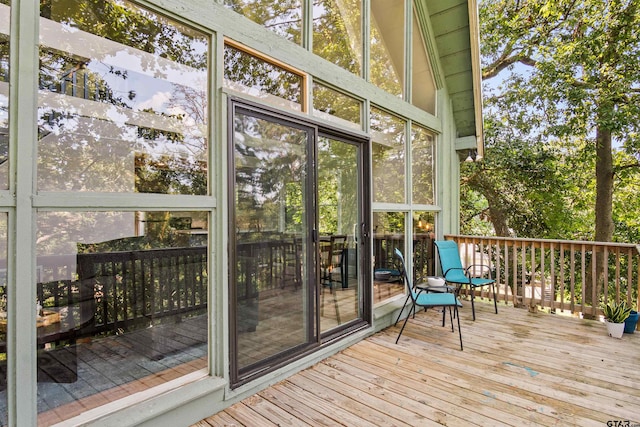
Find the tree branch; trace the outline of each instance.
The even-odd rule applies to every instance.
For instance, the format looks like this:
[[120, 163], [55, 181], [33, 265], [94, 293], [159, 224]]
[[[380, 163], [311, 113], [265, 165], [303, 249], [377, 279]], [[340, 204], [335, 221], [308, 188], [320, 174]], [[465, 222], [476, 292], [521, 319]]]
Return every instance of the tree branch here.
[[503, 56], [485, 68], [482, 73], [482, 79], [484, 80], [489, 79], [496, 76], [503, 70], [511, 65], [517, 63], [521, 63], [528, 66], [535, 67], [538, 62], [522, 53], [521, 53], [508, 57]]
[[627, 165], [621, 165], [614, 168], [614, 174], [620, 171], [627, 169], [636, 168], [640, 168], [640, 161], [639, 161], [635, 163], [625, 164]]

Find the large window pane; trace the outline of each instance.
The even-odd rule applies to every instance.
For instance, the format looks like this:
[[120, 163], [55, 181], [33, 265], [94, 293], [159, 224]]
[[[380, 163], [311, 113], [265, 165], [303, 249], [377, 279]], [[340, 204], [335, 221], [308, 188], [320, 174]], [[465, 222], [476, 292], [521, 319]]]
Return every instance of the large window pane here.
[[314, 115], [324, 118], [326, 120], [336, 122], [346, 126], [358, 129], [362, 129], [362, 102], [337, 91], [317, 83], [313, 83], [313, 109]]
[[304, 81], [303, 77], [284, 69], [279, 66], [225, 44], [224, 61], [224, 84], [231, 89], [254, 96], [273, 104], [298, 111], [302, 111], [303, 99]]
[[394, 95], [403, 96], [404, 72], [404, 6], [405, 0], [371, 0], [371, 28], [370, 51], [370, 81], [380, 88]]
[[37, 215], [37, 283], [38, 401], [39, 425], [54, 424], [115, 399], [129, 395], [207, 367], [207, 243], [208, 217], [206, 212], [47, 212]]
[[10, 2], [6, 0], [0, 0], [0, 189], [8, 189], [9, 185], [9, 181], [8, 177], [9, 171], [8, 151], [9, 139], [8, 131], [9, 121], [8, 113], [9, 107], [9, 44]]
[[419, 211], [413, 213], [413, 246], [414, 250], [413, 257], [413, 276], [416, 283], [422, 283], [427, 281], [427, 276], [435, 276], [435, 257], [434, 242], [436, 234], [435, 231], [435, 216], [433, 212]]
[[423, 34], [418, 24], [416, 17], [414, 13], [413, 22], [412, 61], [412, 104], [434, 115], [436, 114], [436, 88], [430, 62], [427, 55], [427, 49], [423, 38]]
[[374, 202], [399, 203], [405, 203], [405, 121], [376, 108], [371, 108], [371, 125], [373, 160], [373, 186]]
[[38, 189], [42, 191], [76, 191], [131, 192], [177, 194], [207, 194], [207, 72], [208, 38], [202, 34], [124, 1], [109, 1], [51, 0], [41, 3], [40, 38], [40, 68], [38, 168]]
[[424, 128], [413, 124], [411, 129], [412, 169], [412, 180], [413, 178], [412, 190], [413, 204], [434, 204], [435, 178], [435, 147], [433, 134]]
[[7, 355], [6, 334], [8, 325], [7, 314], [7, 289], [8, 284], [7, 279], [7, 213], [0, 213], [0, 425], [8, 425], [7, 388]]
[[301, 44], [302, 24], [302, 4], [301, 0], [281, 0], [277, 1], [269, 0], [224, 0], [224, 5], [238, 13], [257, 23], [262, 25], [279, 35], [297, 44]]
[[384, 300], [404, 293], [404, 283], [401, 279], [399, 266], [397, 263], [397, 258], [393, 255], [396, 248], [402, 252], [406, 259], [407, 255], [405, 252], [405, 212], [373, 212], [374, 275], [374, 304]]
[[313, 4], [313, 52], [327, 60], [359, 76], [362, 72], [362, 19], [361, 14], [362, 0], [315, 0]]

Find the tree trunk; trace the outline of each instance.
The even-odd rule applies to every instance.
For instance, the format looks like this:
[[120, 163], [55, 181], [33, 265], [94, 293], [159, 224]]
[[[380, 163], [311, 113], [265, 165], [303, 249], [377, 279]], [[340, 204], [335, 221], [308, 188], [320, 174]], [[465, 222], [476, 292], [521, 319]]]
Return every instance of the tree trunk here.
[[474, 187], [484, 196], [488, 203], [488, 207], [490, 220], [494, 228], [495, 236], [506, 237], [511, 235], [507, 222], [508, 214], [504, 211], [505, 206], [500, 195], [499, 189], [495, 188], [490, 181], [485, 180], [483, 174], [476, 174], [469, 180], [468, 184], [473, 187]]
[[613, 236], [614, 227], [612, 215], [612, 203], [614, 175], [613, 170], [612, 142], [611, 131], [609, 130], [598, 128], [596, 132], [596, 191], [595, 214], [595, 241], [610, 242]]
[[489, 201], [489, 206], [488, 206], [490, 218], [495, 230], [496, 236], [505, 237], [509, 237], [511, 234], [507, 222], [507, 216], [505, 212], [493, 201]]
[[[595, 241], [606, 242], [611, 242], [614, 230], [612, 211], [613, 183], [614, 179], [611, 130], [598, 128], [596, 132], [596, 191], [595, 214]], [[584, 288], [584, 301], [593, 307], [592, 314], [596, 316], [599, 303], [598, 298], [604, 286], [604, 270], [608, 264], [603, 252], [596, 252], [592, 258], [591, 262], [596, 261], [595, 280], [591, 273], [593, 269], [589, 267]], [[594, 281], [596, 287], [594, 301]]]

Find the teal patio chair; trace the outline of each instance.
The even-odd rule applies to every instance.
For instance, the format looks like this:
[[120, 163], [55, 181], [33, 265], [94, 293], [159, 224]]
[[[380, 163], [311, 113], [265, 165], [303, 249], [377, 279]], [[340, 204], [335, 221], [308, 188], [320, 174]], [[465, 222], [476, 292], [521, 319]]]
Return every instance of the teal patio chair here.
[[412, 306], [403, 324], [396, 341], [397, 345], [409, 318], [412, 314], [415, 316], [416, 307], [426, 308], [443, 308], [443, 315], [442, 326], [445, 327], [446, 313], [446, 307], [449, 311], [452, 332], [454, 332], [453, 318], [457, 319], [461, 350], [463, 350], [463, 346], [461, 334], [460, 323], [458, 312], [458, 307], [463, 307], [455, 294], [446, 292], [440, 293], [429, 293], [424, 289], [415, 288], [412, 284], [405, 266], [404, 257], [400, 250], [396, 248], [394, 252], [400, 261], [401, 275], [406, 284], [409, 295], [412, 302]]
[[[465, 269], [462, 264], [457, 242], [450, 240], [444, 241], [434, 241], [437, 248], [443, 277], [447, 283], [457, 286], [458, 288], [457, 294], [459, 294], [460, 288], [466, 286], [470, 289], [473, 320], [475, 320], [475, 309], [474, 305], [475, 289], [487, 286], [491, 286], [493, 294], [494, 305], [496, 314], [498, 313], [495, 286], [495, 280], [491, 276], [491, 270], [488, 265], [478, 264], [474, 264], [469, 266]], [[489, 278], [481, 277], [473, 277], [472, 272], [480, 271], [488, 273]]]

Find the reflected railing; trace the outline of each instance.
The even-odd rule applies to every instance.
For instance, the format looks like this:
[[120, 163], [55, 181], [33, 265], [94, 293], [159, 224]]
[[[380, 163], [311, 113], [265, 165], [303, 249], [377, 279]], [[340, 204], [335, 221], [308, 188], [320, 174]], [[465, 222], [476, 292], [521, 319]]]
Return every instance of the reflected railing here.
[[[74, 323], [80, 322], [81, 327], [68, 332], [75, 337], [115, 334], [159, 323], [161, 319], [184, 314], [199, 315], [206, 313], [207, 265], [206, 246], [110, 252], [88, 253], [66, 256], [38, 256], [38, 275], [42, 277], [37, 286], [37, 296], [44, 310], [54, 311], [76, 306]], [[58, 277], [58, 279], [46, 281], [47, 277]], [[77, 280], [73, 280], [73, 272], [77, 272]]]
[[[404, 294], [406, 291], [400, 277], [400, 268], [397, 264], [397, 257], [393, 257], [394, 249], [399, 249], [402, 253], [406, 253], [405, 244], [406, 237], [403, 233], [375, 232], [373, 240], [374, 272], [373, 277], [374, 299], [375, 303]], [[427, 282], [427, 277], [436, 275], [433, 237], [433, 233], [414, 233], [412, 244], [412, 270], [415, 283]]]
[[[207, 304], [208, 274], [206, 245], [158, 249], [130, 250], [46, 256], [37, 256], [36, 320], [38, 399], [39, 418], [43, 425], [54, 424], [100, 404], [93, 396], [97, 394], [118, 396], [125, 385], [130, 394], [158, 384], [158, 380], [166, 381], [207, 366]], [[6, 320], [0, 326], [0, 353], [6, 353]], [[6, 384], [1, 383], [0, 393], [6, 393]], [[0, 369], [5, 370], [7, 365], [3, 362]], [[76, 400], [83, 400], [79, 406]]]
[[[433, 235], [429, 233], [416, 233], [413, 237], [412, 247], [413, 253], [413, 277], [417, 283], [425, 282], [428, 276], [435, 276], [435, 265]], [[401, 233], [375, 233], [373, 241], [374, 272], [378, 270], [398, 270], [397, 259], [393, 255], [395, 248], [400, 249], [404, 254], [405, 250], [405, 235]]]
[[[637, 311], [639, 305], [640, 273], [640, 245], [620, 243], [476, 236], [446, 235], [445, 239], [457, 241], [464, 265], [484, 264], [489, 266], [497, 283], [498, 299], [532, 309], [541, 308], [594, 318], [602, 314], [602, 305], [610, 301], [625, 301]], [[483, 297], [489, 297], [488, 292], [483, 292]]]

